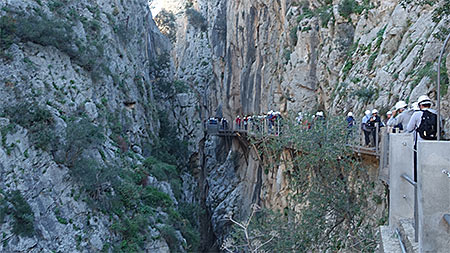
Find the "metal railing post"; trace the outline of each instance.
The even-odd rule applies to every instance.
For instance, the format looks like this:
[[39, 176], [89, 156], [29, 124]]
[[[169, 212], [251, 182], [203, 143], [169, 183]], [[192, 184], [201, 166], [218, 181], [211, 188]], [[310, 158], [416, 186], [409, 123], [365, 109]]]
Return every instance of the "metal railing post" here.
[[446, 39], [440, 53], [438, 62], [437, 79], [437, 114], [438, 112], [437, 119], [437, 139], [439, 142], [441, 133], [440, 126], [441, 119], [440, 112], [440, 70], [442, 58], [444, 53], [445, 53], [445, 49], [450, 38], [450, 34], [449, 34]]
[[375, 152], [378, 156], [379, 148], [379, 123], [374, 124], [376, 125], [375, 130], [376, 131], [375, 140], [374, 139], [375, 143]]
[[415, 238], [415, 242], [418, 242], [419, 232], [419, 225], [418, 208], [418, 196], [417, 187], [415, 184], [414, 191], [414, 220]]
[[415, 242], [418, 242], [419, 225], [418, 208], [418, 201], [417, 186], [417, 182], [416, 182], [407, 175], [406, 174], [402, 174], [401, 177], [407, 181], [409, 183], [414, 186], [414, 220], [415, 238]]

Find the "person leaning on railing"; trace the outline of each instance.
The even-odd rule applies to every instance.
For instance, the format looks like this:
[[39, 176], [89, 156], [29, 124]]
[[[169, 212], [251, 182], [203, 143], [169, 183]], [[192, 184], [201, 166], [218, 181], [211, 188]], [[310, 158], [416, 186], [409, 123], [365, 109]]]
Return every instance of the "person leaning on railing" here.
[[365, 146], [369, 146], [370, 142], [370, 136], [371, 130], [368, 126], [368, 121], [370, 120], [371, 116], [370, 117], [371, 111], [366, 109], [364, 117], [362, 118], [361, 129], [364, 134], [365, 142]]
[[[380, 127], [384, 126], [383, 125], [381, 121], [381, 119], [378, 115], [378, 111], [377, 109], [373, 109], [372, 112], [372, 116], [367, 123], [368, 126], [370, 130], [370, 132], [373, 138], [373, 146], [376, 146], [376, 144], [377, 126]], [[379, 128], [378, 129], [379, 131]]]
[[407, 109], [408, 106], [405, 101], [398, 101], [394, 107], [395, 107], [395, 109], [392, 113], [392, 117], [388, 120], [387, 125], [387, 126], [397, 128], [401, 131], [405, 129], [408, 124], [412, 115], [413, 115], [414, 111], [414, 109]]

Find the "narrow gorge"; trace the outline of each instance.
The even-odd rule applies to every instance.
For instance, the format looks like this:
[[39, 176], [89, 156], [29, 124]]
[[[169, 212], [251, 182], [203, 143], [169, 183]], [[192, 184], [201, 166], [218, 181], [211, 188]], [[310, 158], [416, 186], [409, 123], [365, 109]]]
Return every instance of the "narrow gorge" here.
[[[410, 105], [424, 94], [436, 101], [437, 67], [441, 73], [441, 112], [446, 140], [450, 126], [450, 99], [447, 70], [450, 65], [449, 53], [444, 54], [443, 63], [438, 67], [438, 57], [449, 31], [450, 3], [446, 0], [114, 0], [1, 0], [0, 6], [0, 204], [1, 252], [363, 252], [374, 252], [380, 249], [378, 226], [387, 224], [388, 188], [379, 176], [378, 161], [370, 156], [355, 156], [348, 149], [350, 135], [342, 122], [349, 111], [355, 115], [358, 127], [365, 110], [376, 108], [383, 117], [401, 99]], [[233, 129], [236, 117], [266, 115], [269, 111], [276, 112], [284, 119], [279, 129], [267, 136], [236, 133], [222, 136], [208, 131], [208, 118], [224, 118]], [[305, 127], [294, 120], [299, 112], [308, 120], [318, 111], [324, 111], [328, 123]]]

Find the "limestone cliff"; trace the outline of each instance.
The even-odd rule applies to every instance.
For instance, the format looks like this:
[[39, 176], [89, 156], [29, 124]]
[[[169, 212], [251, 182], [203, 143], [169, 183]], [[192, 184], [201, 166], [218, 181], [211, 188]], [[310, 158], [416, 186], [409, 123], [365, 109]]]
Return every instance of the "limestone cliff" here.
[[[71, 252], [128, 251], [166, 252], [170, 250], [185, 251], [190, 247], [183, 234], [178, 200], [185, 198], [182, 190], [175, 191], [172, 186], [183, 187], [182, 183], [170, 184], [164, 181], [181, 179], [167, 176], [175, 170], [168, 160], [160, 161], [154, 158], [164, 151], [158, 148], [167, 125], [161, 126], [162, 116], [167, 110], [154, 96], [157, 72], [167, 68], [158, 65], [158, 58], [170, 49], [170, 41], [160, 33], [153, 20], [147, 0], [131, 1], [44, 0], [28, 1], [7, 0], [0, 2], [0, 110], [1, 143], [0, 148], [0, 223], [2, 234], [0, 252]], [[171, 80], [170, 70], [166, 70], [166, 77]]]
[[[223, 115], [230, 120], [239, 115], [264, 113], [270, 110], [279, 110], [283, 113], [291, 112], [324, 110], [329, 114], [340, 115], [352, 111], [359, 116], [367, 109], [378, 108], [384, 115], [399, 99], [411, 103], [424, 93], [436, 98], [435, 81], [438, 55], [447, 31], [449, 18], [442, 12], [436, 16], [436, 11], [447, 1], [432, 1], [433, 5], [421, 4], [417, 1], [384, 0], [378, 1], [343, 0], [307, 1], [287, 0], [276, 1], [256, 0], [232, 1], [228, 0], [196, 1], [173, 0], [169, 1], [152, 1], [156, 17], [172, 16], [171, 21], [157, 25], [173, 37], [174, 47], [172, 51], [176, 76], [191, 85], [197, 94], [197, 102], [206, 116]], [[242, 145], [227, 143], [210, 137], [201, 143], [205, 154], [199, 162], [203, 169], [203, 177], [207, 204], [210, 209], [214, 230], [220, 238], [226, 225], [222, 222], [227, 213], [247, 210], [256, 199], [266, 199], [264, 205], [268, 207], [283, 206], [286, 189], [282, 168], [273, 175], [264, 179], [252, 150], [242, 150]], [[450, 118], [448, 84], [441, 88], [443, 96], [441, 113], [445, 119]], [[447, 83], [445, 63], [442, 68]], [[447, 120], [446, 126], [447, 132], [450, 126]], [[240, 158], [234, 152], [244, 155]]]

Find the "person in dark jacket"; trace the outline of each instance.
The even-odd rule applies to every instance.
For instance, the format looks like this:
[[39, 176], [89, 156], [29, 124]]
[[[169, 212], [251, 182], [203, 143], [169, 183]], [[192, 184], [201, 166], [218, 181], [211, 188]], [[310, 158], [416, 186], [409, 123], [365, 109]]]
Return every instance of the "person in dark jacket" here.
[[367, 123], [370, 130], [371, 130], [371, 134], [373, 138], [373, 146], [377, 146], [376, 145], [375, 141], [376, 143], [377, 123], [379, 127], [383, 127], [382, 126], [381, 118], [378, 115], [378, 111], [377, 109], [373, 109], [372, 112], [372, 116]]

